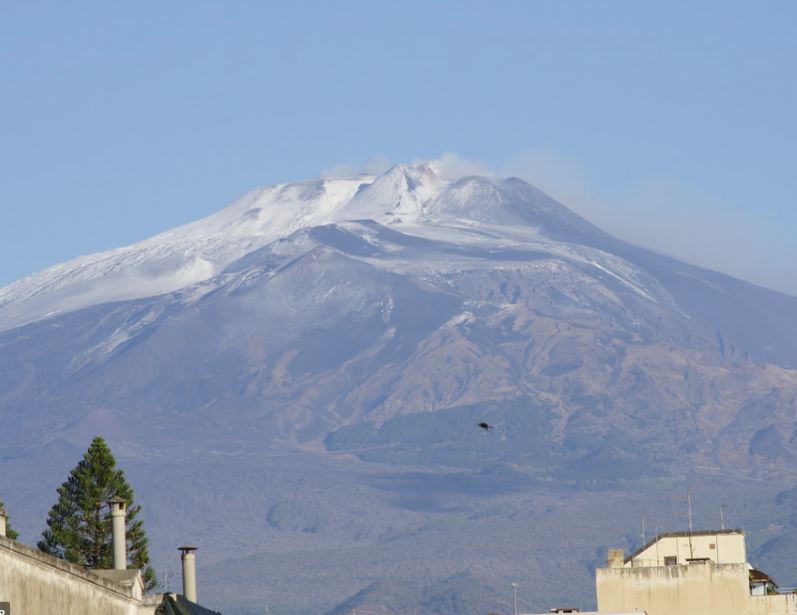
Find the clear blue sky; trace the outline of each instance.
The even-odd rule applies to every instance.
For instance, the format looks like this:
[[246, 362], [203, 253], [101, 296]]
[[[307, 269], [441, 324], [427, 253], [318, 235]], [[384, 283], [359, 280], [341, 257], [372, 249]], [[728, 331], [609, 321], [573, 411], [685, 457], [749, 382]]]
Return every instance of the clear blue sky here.
[[312, 177], [338, 164], [365, 164], [377, 155], [401, 162], [452, 152], [531, 179], [601, 225], [626, 237], [797, 295], [797, 2], [442, 2], [50, 2], [8, 0], [0, 10], [0, 284], [77, 255], [130, 243], [213, 211], [255, 185]]

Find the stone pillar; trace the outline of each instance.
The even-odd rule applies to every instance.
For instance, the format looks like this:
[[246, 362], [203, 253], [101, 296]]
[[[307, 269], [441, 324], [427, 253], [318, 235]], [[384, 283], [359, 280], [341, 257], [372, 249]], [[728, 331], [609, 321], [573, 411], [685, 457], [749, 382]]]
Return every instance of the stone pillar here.
[[8, 516], [3, 507], [0, 505], [0, 536], [5, 537], [7, 534], [7, 522]]

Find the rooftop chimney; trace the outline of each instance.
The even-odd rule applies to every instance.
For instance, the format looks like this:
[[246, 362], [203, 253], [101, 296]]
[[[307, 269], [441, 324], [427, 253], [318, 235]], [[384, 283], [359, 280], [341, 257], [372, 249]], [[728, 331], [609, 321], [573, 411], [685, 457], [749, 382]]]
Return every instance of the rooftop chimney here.
[[8, 516], [6, 512], [2, 506], [0, 506], [0, 536], [5, 537], [7, 530], [7, 522]]
[[192, 602], [197, 602], [196, 588], [195, 553], [197, 548], [188, 544], [178, 548], [181, 552], [183, 583], [183, 594], [186, 599]]
[[624, 565], [624, 549], [609, 549], [608, 552], [607, 563], [607, 567], [612, 568], [622, 568]]
[[118, 496], [114, 496], [107, 501], [111, 511], [112, 527], [113, 570], [122, 570], [127, 569], [126, 540], [126, 500]]

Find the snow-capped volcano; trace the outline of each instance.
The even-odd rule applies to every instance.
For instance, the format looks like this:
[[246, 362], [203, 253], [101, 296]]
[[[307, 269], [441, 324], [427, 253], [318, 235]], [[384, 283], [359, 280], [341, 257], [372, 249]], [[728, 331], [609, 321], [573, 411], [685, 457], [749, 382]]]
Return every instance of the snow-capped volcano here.
[[[303, 181], [254, 189], [212, 215], [126, 247], [84, 256], [46, 269], [0, 289], [0, 331], [95, 304], [153, 296], [181, 289], [212, 278], [242, 256], [299, 230], [317, 226], [366, 219], [432, 236], [461, 227], [477, 225], [515, 227], [500, 233], [510, 237], [517, 232], [528, 238], [541, 231], [553, 238], [558, 230], [596, 229], [524, 182], [482, 177], [451, 178], [444, 175], [434, 161], [396, 165], [383, 174]], [[473, 235], [462, 235], [461, 241], [473, 241]]]
[[[247, 556], [245, 569], [259, 580], [236, 586], [241, 577], [226, 570], [209, 578], [244, 603], [269, 578], [272, 596], [284, 589], [281, 572], [247, 557], [262, 550], [272, 563], [277, 535], [304, 553], [329, 545], [312, 569], [301, 556], [302, 579], [325, 579], [330, 588], [350, 584], [340, 545], [395, 545], [415, 535], [405, 564], [384, 568], [384, 575], [397, 579], [409, 569], [439, 579], [455, 573], [439, 556], [419, 569], [417, 544], [428, 549], [428, 536], [407, 520], [426, 507], [409, 475], [431, 478], [429, 492], [464, 489], [455, 500], [430, 508], [429, 527], [440, 528], [439, 515], [462, 514], [468, 525], [512, 511], [488, 498], [480, 505], [459, 479], [471, 473], [492, 490], [504, 475], [509, 499], [518, 480], [541, 486], [619, 481], [656, 490], [687, 467], [732, 477], [797, 476], [797, 300], [617, 240], [520, 179], [476, 176], [449, 177], [436, 162], [395, 166], [383, 174], [312, 180], [255, 189], [211, 216], [126, 247], [59, 264], [0, 290], [0, 448], [5, 484], [17, 483], [16, 502], [7, 491], [3, 501], [33, 518], [51, 497], [52, 487], [35, 468], [73, 457], [94, 434], [107, 435], [129, 463], [145, 463], [140, 487], [148, 500], [169, 508], [151, 524], [167, 537], [186, 530], [204, 538], [221, 558]], [[477, 561], [508, 566], [502, 579], [515, 573], [518, 561], [505, 555], [509, 539], [480, 547]], [[396, 473], [391, 480], [340, 480], [369, 463]], [[439, 535], [441, 548], [472, 542], [457, 522]], [[175, 518], [171, 503], [188, 499], [207, 514]], [[531, 511], [527, 527], [536, 527], [538, 511], [519, 495], [518, 510]], [[592, 528], [580, 570], [595, 563]], [[486, 438], [474, 425], [486, 419], [498, 429]], [[732, 479], [741, 496], [750, 498], [749, 481]], [[228, 502], [251, 496], [246, 505], [230, 507]], [[517, 553], [538, 553], [532, 542]], [[363, 575], [373, 582], [373, 565]]]
[[[311, 236], [328, 236], [330, 224], [370, 248], [350, 256], [388, 272], [447, 272], [519, 267], [571, 271], [581, 270], [607, 278], [646, 301], [683, 310], [695, 317], [722, 324], [721, 329], [742, 347], [759, 356], [797, 364], [797, 355], [790, 342], [797, 339], [797, 330], [784, 334], [774, 323], [790, 322], [792, 299], [657, 255], [613, 238], [529, 184], [516, 178], [449, 175], [440, 161], [397, 164], [382, 174], [320, 179], [262, 187], [251, 190], [216, 213], [129, 246], [77, 258], [26, 277], [0, 289], [0, 331], [96, 305], [152, 297], [180, 290], [193, 300], [226, 283], [245, 263], [263, 250], [297, 256], [317, 243]], [[729, 312], [727, 299], [742, 289], [757, 298]], [[409, 247], [410, 238], [427, 242]], [[387, 241], [385, 228], [397, 231]], [[378, 230], [362, 225], [370, 219]], [[305, 243], [296, 243], [304, 231]], [[750, 320], [761, 323], [753, 329]]]

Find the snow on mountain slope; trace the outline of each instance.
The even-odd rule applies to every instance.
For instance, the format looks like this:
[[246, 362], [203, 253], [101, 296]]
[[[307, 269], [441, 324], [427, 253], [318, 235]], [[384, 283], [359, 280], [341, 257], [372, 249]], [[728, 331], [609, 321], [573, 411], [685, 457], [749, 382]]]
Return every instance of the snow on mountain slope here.
[[[709, 324], [738, 347], [763, 360], [790, 367], [797, 366], [797, 300], [645, 250], [611, 237], [539, 190], [519, 179], [472, 176], [452, 177], [445, 174], [443, 164], [433, 161], [396, 165], [383, 174], [303, 181], [255, 189], [212, 215], [126, 247], [81, 257], [46, 269], [0, 289], [0, 332], [86, 307], [118, 301], [158, 296], [177, 291], [186, 299], [196, 299], [227, 282], [230, 275], [246, 269], [247, 257], [267, 248], [283, 262], [290, 254], [296, 259], [320, 242], [379, 268], [420, 277], [472, 270], [525, 268], [577, 269], [613, 280], [643, 300], [672, 308]], [[315, 229], [301, 242], [294, 234]]]
[[530, 192], [519, 196], [515, 181], [479, 177], [447, 178], [434, 162], [396, 165], [382, 175], [313, 180], [254, 189], [213, 215], [160, 234], [130, 246], [80, 257], [31, 275], [0, 289], [0, 331], [87, 306], [164, 294], [211, 279], [239, 258], [300, 229], [354, 220], [370, 219], [430, 237], [442, 237], [454, 243], [504, 245], [508, 240], [517, 243], [551, 243], [538, 233], [560, 225], [561, 213], [553, 212], [546, 196]]
[[218, 212], [198, 221], [160, 234], [130, 246], [77, 258], [31, 275], [0, 289], [0, 331], [58, 314], [96, 304], [163, 294], [206, 280], [216, 275], [233, 261], [277, 238], [304, 227], [331, 221], [341, 204], [350, 200], [361, 184], [373, 181], [372, 177], [333, 179], [280, 185], [253, 190]]

